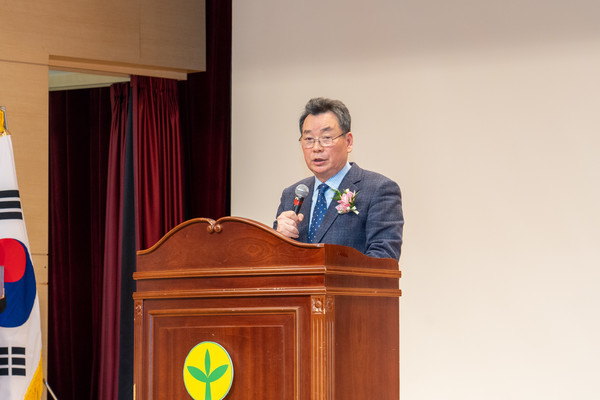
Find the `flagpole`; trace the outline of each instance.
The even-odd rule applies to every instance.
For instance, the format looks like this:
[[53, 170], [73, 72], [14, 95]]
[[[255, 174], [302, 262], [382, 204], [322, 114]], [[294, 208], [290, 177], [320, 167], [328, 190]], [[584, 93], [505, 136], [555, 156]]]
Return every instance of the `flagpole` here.
[[44, 384], [46, 387], [48, 392], [54, 400], [58, 400], [54, 393], [51, 389], [48, 383], [45, 378], [43, 380]]

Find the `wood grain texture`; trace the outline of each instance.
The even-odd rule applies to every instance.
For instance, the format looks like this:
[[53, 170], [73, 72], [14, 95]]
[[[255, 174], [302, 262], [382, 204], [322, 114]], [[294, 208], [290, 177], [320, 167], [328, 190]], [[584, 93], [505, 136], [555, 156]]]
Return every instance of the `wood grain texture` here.
[[399, 399], [399, 272], [396, 260], [374, 259], [343, 246], [302, 244], [283, 237], [269, 227], [247, 219], [228, 217], [220, 220], [198, 219], [188, 221], [175, 228], [150, 249], [138, 252], [137, 289], [135, 295], [135, 399], [186, 398], [181, 371], [186, 354], [200, 341], [216, 341], [231, 353], [236, 373], [228, 399], [294, 399], [298, 400], [335, 399]]
[[110, 68], [111, 63], [158, 67], [186, 71], [204, 71], [206, 66], [205, 47], [205, 2], [201, 0], [174, 0], [167, 2], [156, 0], [120, 1], [41, 0], [34, 2], [11, 2], [3, 5], [3, 22], [0, 28], [0, 33], [3, 39], [2, 58], [20, 62], [48, 65], [49, 56], [66, 57], [83, 60], [92, 60], [106, 62], [105, 68]]

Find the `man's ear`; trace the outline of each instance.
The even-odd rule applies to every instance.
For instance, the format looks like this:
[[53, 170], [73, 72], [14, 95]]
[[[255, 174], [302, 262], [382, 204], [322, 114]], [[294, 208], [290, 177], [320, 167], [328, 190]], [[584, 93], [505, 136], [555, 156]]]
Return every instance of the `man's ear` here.
[[347, 132], [345, 136], [345, 137], [347, 144], [347, 151], [349, 154], [352, 150], [353, 146], [353, 136], [352, 132]]

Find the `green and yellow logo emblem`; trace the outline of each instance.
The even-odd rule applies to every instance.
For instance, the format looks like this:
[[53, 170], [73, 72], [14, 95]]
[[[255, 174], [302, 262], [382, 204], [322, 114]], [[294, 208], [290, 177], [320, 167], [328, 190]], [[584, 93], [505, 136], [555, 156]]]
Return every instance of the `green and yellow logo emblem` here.
[[231, 387], [233, 380], [233, 365], [230, 357], [227, 351], [219, 344], [212, 342], [202, 342], [195, 346], [189, 353], [185, 361], [183, 375], [185, 386], [191, 397], [195, 400], [221, 400], [227, 395]]

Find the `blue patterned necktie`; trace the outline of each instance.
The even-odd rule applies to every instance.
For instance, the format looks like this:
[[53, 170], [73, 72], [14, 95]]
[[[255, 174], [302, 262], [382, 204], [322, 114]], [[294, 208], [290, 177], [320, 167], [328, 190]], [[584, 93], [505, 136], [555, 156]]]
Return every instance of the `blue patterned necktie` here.
[[318, 186], [319, 191], [317, 201], [313, 213], [312, 219], [309, 230], [308, 235], [308, 239], [309, 243], [313, 243], [315, 235], [318, 229], [327, 210], [327, 202], [325, 197], [325, 193], [329, 187], [323, 183]]

